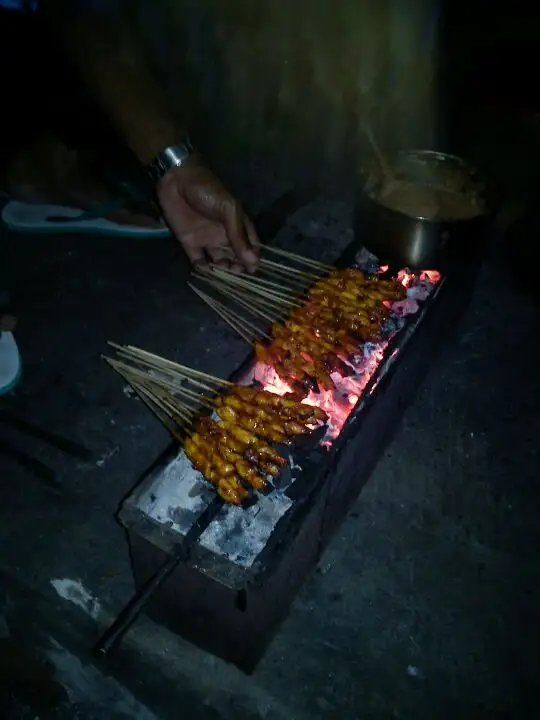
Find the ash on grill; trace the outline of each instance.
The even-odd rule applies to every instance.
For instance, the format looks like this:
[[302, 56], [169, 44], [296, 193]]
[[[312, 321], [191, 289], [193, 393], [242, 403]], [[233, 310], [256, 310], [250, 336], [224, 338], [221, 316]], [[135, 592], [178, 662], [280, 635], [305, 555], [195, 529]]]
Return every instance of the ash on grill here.
[[[376, 343], [365, 343], [363, 351], [348, 359], [353, 373], [345, 378], [335, 372], [332, 376], [337, 389], [309, 395], [303, 402], [321, 407], [330, 417], [324, 437], [311, 438], [312, 444], [330, 449], [353, 410], [360, 405], [368, 387], [370, 394], [398, 356], [399, 350], [395, 342], [406, 329], [408, 318], [419, 314], [425, 301], [442, 285], [440, 274], [434, 270], [415, 274], [403, 270], [397, 275], [407, 290], [407, 298], [391, 305], [392, 312], [384, 328], [384, 340]], [[305, 452], [295, 452], [294, 448], [289, 450], [289, 463], [273, 492], [264, 496], [259, 494], [257, 503], [246, 509], [225, 504], [217, 517], [200, 537], [199, 546], [214, 555], [243, 568], [251, 568], [268, 543], [277, 526], [294, 504], [295, 485], [304, 473], [298, 456], [304, 456]], [[184, 537], [215, 494], [181, 451], [147, 480], [143, 489], [129, 502], [153, 523]], [[279, 377], [272, 368], [261, 363], [253, 363], [239, 381], [249, 386], [255, 380], [267, 390], [279, 394], [290, 392], [290, 388]], [[384, 274], [389, 268], [379, 266], [377, 259], [363, 248], [356, 256], [354, 265], [369, 274]]]

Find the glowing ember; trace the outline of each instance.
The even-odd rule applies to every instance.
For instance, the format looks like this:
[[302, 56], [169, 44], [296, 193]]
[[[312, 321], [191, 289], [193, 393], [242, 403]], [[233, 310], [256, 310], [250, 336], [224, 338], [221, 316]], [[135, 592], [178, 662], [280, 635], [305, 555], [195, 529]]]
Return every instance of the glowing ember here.
[[[377, 343], [369, 342], [364, 344], [363, 349], [359, 348], [358, 353], [348, 358], [348, 363], [354, 370], [352, 377], [344, 377], [335, 372], [330, 375], [335, 385], [335, 390], [324, 390], [319, 393], [310, 392], [302, 403], [322, 408], [328, 415], [328, 429], [321, 445], [330, 449], [333, 441], [337, 438], [350, 414], [361, 398], [368, 384], [385, 357], [385, 351], [391, 339], [403, 324], [403, 317], [416, 313], [419, 309], [419, 303], [426, 299], [441, 279], [441, 274], [434, 270], [426, 270], [417, 274], [403, 268], [398, 274], [398, 279], [407, 289], [407, 298], [387, 305], [392, 312], [390, 323], [391, 330], [385, 339]], [[258, 362], [254, 369], [254, 379], [263, 385], [264, 389], [274, 394], [283, 395], [293, 392], [292, 388], [280, 378], [271, 366]], [[381, 266], [378, 272], [383, 273], [388, 270], [388, 266]], [[400, 350], [395, 349], [389, 358], [394, 359]], [[369, 390], [371, 395], [377, 387], [378, 381]]]

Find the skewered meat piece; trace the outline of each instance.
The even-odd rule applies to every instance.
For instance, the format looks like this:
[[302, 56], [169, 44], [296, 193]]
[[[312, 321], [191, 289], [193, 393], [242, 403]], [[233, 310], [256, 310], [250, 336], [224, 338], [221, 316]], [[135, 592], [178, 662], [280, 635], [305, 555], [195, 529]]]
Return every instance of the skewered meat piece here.
[[241, 505], [243, 497], [247, 496], [247, 492], [242, 488], [245, 495], [241, 495], [239, 491], [240, 485], [237, 486], [227, 479], [220, 479], [217, 484], [216, 488], [217, 492], [224, 501], [230, 504]]
[[[225, 421], [217, 422], [208, 417], [199, 419], [196, 428], [208, 428], [208, 432], [214, 437], [218, 437], [222, 443], [226, 445], [235, 452], [242, 455], [247, 459], [253, 458], [255, 455], [265, 460], [269, 460], [280, 465], [286, 465], [286, 460], [276, 451], [269, 445], [244, 429], [235, 426]], [[256, 452], [250, 452], [249, 457], [247, 453], [248, 449]]]
[[220, 477], [225, 477], [234, 473], [234, 465], [213, 454], [213, 447], [205, 438], [196, 433], [192, 433], [191, 437], [187, 439], [185, 443], [186, 451], [192, 454], [199, 470], [213, 479], [209, 480], [211, 482]]
[[254, 467], [247, 462], [241, 455], [230, 450], [226, 445], [219, 441], [215, 447], [216, 451], [222, 455], [228, 462], [232, 463], [239, 477], [246, 481], [249, 485], [255, 489], [262, 491], [267, 488], [267, 483], [264, 477], [259, 474]]
[[240, 454], [244, 451], [245, 445], [235, 438], [216, 422], [207, 416], [203, 416], [195, 425], [195, 430], [202, 435], [211, 437], [215, 440], [218, 439], [229, 447], [233, 451]]
[[317, 367], [321, 368], [328, 374], [337, 371], [345, 377], [353, 374], [353, 370], [347, 367], [346, 363], [334, 352], [331, 344], [329, 343], [315, 341], [307, 335], [303, 336], [299, 335], [288, 336], [280, 335], [271, 346], [279, 348], [291, 354], [297, 353], [314, 362]]
[[271, 413], [261, 407], [242, 400], [241, 398], [231, 393], [231, 394], [220, 396], [215, 399], [215, 403], [216, 407], [229, 406], [240, 412], [243, 412], [250, 416], [263, 420], [266, 420], [271, 423], [275, 418], [276, 413]]
[[[245, 460], [240, 458], [235, 464], [237, 470], [240, 477], [247, 481], [253, 488], [259, 491], [263, 491], [267, 489], [268, 485], [266, 478], [261, 475]], [[279, 467], [276, 477], [279, 475]]]
[[247, 415], [243, 415], [231, 407], [226, 405], [218, 408], [218, 413], [221, 418], [253, 430], [260, 437], [269, 439], [274, 442], [286, 442], [290, 437], [308, 432], [309, 428], [295, 420], [287, 419], [283, 419], [275, 415], [270, 425], [268, 421], [251, 418]]
[[311, 328], [289, 319], [282, 325], [273, 325], [272, 330], [272, 336], [275, 338], [287, 338], [292, 336], [299, 338], [308, 343], [314, 343], [323, 350], [327, 352], [332, 352], [337, 351], [335, 344], [316, 336]]
[[319, 408], [304, 404], [292, 399], [262, 390], [255, 388], [240, 386], [236, 386], [232, 388], [231, 393], [241, 398], [247, 402], [263, 407], [275, 409], [282, 417], [301, 418], [305, 418], [307, 422], [312, 423], [312, 417], [315, 421], [326, 422], [328, 416]]
[[[227, 433], [219, 434], [201, 435], [194, 433], [185, 447], [186, 453], [196, 468], [200, 470], [209, 482], [224, 477], [228, 480], [231, 475], [237, 475], [258, 490], [265, 490], [267, 486], [265, 478], [258, 474], [255, 469], [244, 459], [240, 453], [233, 450], [226, 443], [228, 439]], [[211, 430], [212, 425], [218, 425], [209, 418], [205, 418], [206, 422], [201, 425]], [[241, 497], [247, 495], [243, 487]]]
[[267, 462], [260, 463], [260, 468], [265, 474], [275, 478], [277, 478], [281, 472], [280, 468], [276, 464]]
[[215, 401], [217, 407], [229, 406], [238, 412], [242, 412], [249, 416], [268, 423], [276, 424], [282, 428], [286, 435], [290, 436], [301, 433], [297, 426], [303, 427], [302, 432], [308, 432], [308, 425], [316, 424], [326, 415], [321, 411], [317, 412], [318, 408], [313, 408], [309, 406], [298, 404], [297, 412], [291, 411], [286, 414], [281, 414], [279, 406], [270, 412], [254, 404], [242, 400], [233, 394], [217, 397]]
[[[313, 363], [306, 360], [300, 356], [289, 357], [285, 358], [275, 366], [277, 372], [283, 380], [287, 381], [291, 379], [298, 382], [305, 388], [316, 393], [320, 393], [319, 380], [316, 376], [316, 369]], [[333, 386], [331, 380], [329, 380], [330, 389]]]
[[259, 462], [252, 458], [260, 458], [263, 460], [268, 460], [280, 465], [286, 464], [286, 460], [275, 450], [269, 445], [254, 434], [245, 429], [236, 426], [228, 421], [221, 420], [217, 425], [220, 425], [245, 446], [244, 457], [252, 462]]
[[[214, 448], [221, 456], [225, 460], [229, 463], [233, 464], [239, 475], [257, 489], [264, 489], [266, 485], [256, 473], [255, 468], [251, 466], [247, 467], [242, 463], [247, 456], [247, 451], [248, 447], [245, 443], [235, 439], [231, 433], [227, 431], [219, 424], [207, 416], [200, 419], [197, 425], [202, 431], [205, 436], [214, 441]], [[266, 456], [271, 448], [267, 447], [261, 442], [262, 447], [259, 451]], [[285, 465], [285, 460], [278, 455], [279, 461]], [[263, 473], [268, 474], [264, 468]], [[253, 457], [253, 453], [250, 453], [250, 457]], [[279, 467], [277, 473], [279, 476]]]
[[278, 443], [283, 443], [287, 442], [287, 437], [279, 425], [275, 423], [269, 424], [262, 420], [250, 416], [227, 405], [218, 407], [217, 412], [220, 418], [223, 420], [254, 433], [259, 437]]
[[229, 473], [229, 468], [227, 468], [227, 475], [223, 477], [218, 469], [220, 465], [209, 458], [205, 453], [203, 447], [193, 437], [185, 439], [184, 448], [186, 455], [192, 463], [195, 469], [199, 470], [206, 480], [215, 486], [218, 493], [225, 502], [233, 504], [240, 505], [242, 501], [248, 494], [236, 476]]

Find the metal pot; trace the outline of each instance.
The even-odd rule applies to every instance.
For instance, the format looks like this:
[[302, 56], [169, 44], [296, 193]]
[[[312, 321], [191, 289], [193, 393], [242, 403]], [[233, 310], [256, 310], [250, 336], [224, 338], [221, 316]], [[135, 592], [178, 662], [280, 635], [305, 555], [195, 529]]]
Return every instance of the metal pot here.
[[485, 211], [471, 218], [463, 219], [442, 220], [419, 216], [415, 217], [384, 206], [366, 192], [364, 182], [356, 200], [354, 225], [355, 235], [359, 242], [385, 263], [413, 269], [424, 269], [443, 268], [467, 258], [479, 260], [491, 230], [496, 210], [495, 190], [478, 171], [459, 157], [428, 150], [402, 151], [391, 166], [398, 178], [425, 185], [438, 186], [445, 183], [445, 175], [458, 172], [482, 198]]

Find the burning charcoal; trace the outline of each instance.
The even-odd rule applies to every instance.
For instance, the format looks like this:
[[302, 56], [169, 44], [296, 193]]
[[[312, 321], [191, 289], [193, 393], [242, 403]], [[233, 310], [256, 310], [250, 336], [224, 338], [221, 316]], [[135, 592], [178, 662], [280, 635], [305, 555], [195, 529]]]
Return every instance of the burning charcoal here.
[[306, 393], [303, 388], [301, 393], [293, 392], [291, 392], [285, 393], [283, 397], [297, 402], [300, 402], [307, 397], [307, 393]]
[[294, 380], [291, 384], [293, 388], [294, 392], [293, 394], [295, 399], [300, 401], [306, 398], [309, 394], [310, 388], [305, 386], [301, 381]]
[[309, 391], [313, 392], [320, 395], [320, 389], [317, 380], [312, 376], [306, 376], [301, 381], [302, 386]]
[[335, 371], [339, 373], [343, 377], [350, 377], [354, 375], [354, 371], [352, 367], [345, 362], [339, 358], [337, 358], [337, 362], [335, 367]]
[[403, 324], [401, 320], [396, 316], [390, 315], [385, 321], [385, 322], [381, 328], [381, 333], [383, 338], [387, 338], [392, 335], [396, 332], [401, 328]]
[[343, 360], [333, 353], [329, 353], [329, 354], [323, 357], [322, 361], [325, 368], [328, 373], [331, 374], [335, 372], [339, 373], [342, 377], [348, 377], [355, 373]]

